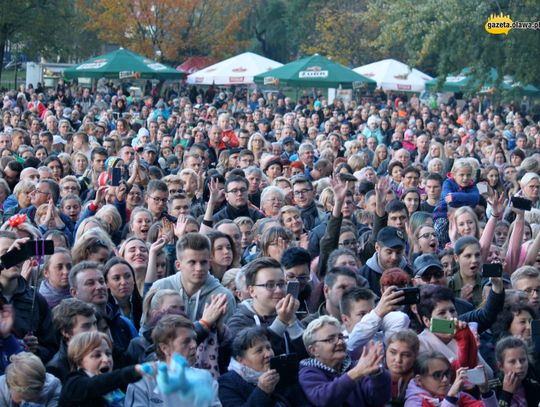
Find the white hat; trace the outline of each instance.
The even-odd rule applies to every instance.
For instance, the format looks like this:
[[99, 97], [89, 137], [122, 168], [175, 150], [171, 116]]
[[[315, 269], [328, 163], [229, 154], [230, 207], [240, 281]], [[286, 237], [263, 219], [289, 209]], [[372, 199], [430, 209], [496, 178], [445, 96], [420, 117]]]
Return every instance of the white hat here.
[[59, 135], [54, 135], [53, 138], [53, 145], [60, 144], [66, 145], [64, 144], [68, 143]]
[[138, 130], [137, 136], [138, 134], [138, 137], [147, 136], [151, 135], [149, 133], [149, 132], [146, 128], [142, 127]]

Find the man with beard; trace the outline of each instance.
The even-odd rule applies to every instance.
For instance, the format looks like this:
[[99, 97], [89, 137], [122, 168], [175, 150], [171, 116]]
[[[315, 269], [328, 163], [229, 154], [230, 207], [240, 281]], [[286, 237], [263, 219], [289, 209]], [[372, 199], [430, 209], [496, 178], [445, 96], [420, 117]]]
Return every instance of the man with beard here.
[[379, 281], [383, 272], [388, 269], [398, 267], [412, 275], [413, 274], [407, 262], [405, 255], [405, 247], [406, 245], [405, 234], [402, 230], [388, 226], [381, 229], [377, 234], [375, 246], [376, 252], [366, 263], [360, 270], [360, 275], [368, 280], [370, 288], [376, 295], [380, 296], [381, 294]]

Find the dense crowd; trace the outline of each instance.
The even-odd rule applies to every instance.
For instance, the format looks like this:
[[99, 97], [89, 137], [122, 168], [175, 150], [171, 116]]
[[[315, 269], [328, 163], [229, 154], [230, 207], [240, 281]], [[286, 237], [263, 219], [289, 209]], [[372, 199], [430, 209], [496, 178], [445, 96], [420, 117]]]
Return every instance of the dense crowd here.
[[[167, 406], [155, 377], [144, 368], [160, 361], [170, 364], [174, 354], [182, 354], [191, 368], [212, 373], [213, 406], [488, 406], [537, 407], [540, 402], [540, 327], [537, 320], [540, 301], [540, 108], [528, 100], [494, 105], [488, 97], [423, 102], [415, 95], [388, 95], [381, 92], [347, 101], [302, 93], [296, 101], [280, 93], [238, 89], [162, 88], [147, 82], [142, 95], [102, 79], [93, 90], [62, 81], [48, 90], [39, 85], [1, 93], [0, 150], [0, 254], [3, 262], [0, 277], [0, 404], [4, 406]], [[16, 266], [3, 267], [9, 257], [28, 249], [30, 254]], [[55, 253], [44, 255], [44, 240], [53, 240]]]

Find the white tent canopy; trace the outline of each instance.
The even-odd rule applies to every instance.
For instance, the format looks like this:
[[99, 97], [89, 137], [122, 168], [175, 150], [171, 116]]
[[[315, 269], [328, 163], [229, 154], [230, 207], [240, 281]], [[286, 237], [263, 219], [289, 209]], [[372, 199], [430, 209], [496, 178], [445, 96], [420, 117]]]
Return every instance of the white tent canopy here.
[[187, 80], [188, 84], [203, 85], [229, 85], [252, 84], [254, 76], [274, 69], [283, 66], [283, 64], [250, 52], [246, 52], [205, 68], [188, 76]]
[[393, 59], [386, 59], [353, 69], [356, 72], [376, 81], [378, 88], [381, 88], [385, 91], [393, 91], [420, 92], [425, 90], [425, 83], [433, 78], [416, 69], [412, 69], [403, 63]]

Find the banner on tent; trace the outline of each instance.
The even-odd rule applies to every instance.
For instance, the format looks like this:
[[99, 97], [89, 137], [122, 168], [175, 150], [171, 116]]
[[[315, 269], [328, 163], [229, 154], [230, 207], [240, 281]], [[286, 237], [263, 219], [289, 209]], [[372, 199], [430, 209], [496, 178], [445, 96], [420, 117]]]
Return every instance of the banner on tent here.
[[274, 77], [265, 77], [264, 80], [264, 85], [270, 85], [279, 86], [279, 79]]
[[231, 84], [244, 83], [245, 79], [245, 77], [241, 76], [243, 77], [229, 77], [229, 81]]
[[138, 79], [141, 76], [139, 72], [129, 71], [120, 71], [119, 74], [119, 79], [123, 79], [134, 78]]
[[76, 68], [77, 70], [90, 69], [99, 69], [106, 65], [108, 61], [106, 60], [108, 59], [101, 59], [88, 63], [82, 64]]
[[327, 78], [329, 73], [328, 70], [323, 70], [322, 71], [320, 67], [308, 67], [307, 70], [299, 72], [299, 78]]

